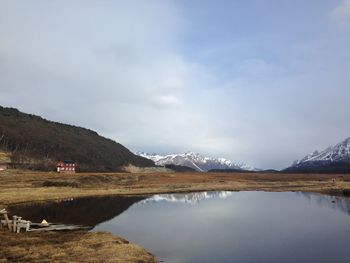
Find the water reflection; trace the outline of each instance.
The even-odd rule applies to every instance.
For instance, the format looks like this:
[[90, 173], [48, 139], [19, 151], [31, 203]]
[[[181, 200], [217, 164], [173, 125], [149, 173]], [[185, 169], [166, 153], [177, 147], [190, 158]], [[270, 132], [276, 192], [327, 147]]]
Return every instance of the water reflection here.
[[224, 199], [232, 195], [234, 193], [231, 191], [215, 191], [209, 192], [205, 191], [205, 192], [190, 193], [184, 194], [163, 194], [155, 195], [140, 202], [142, 204], [156, 202], [162, 202], [162, 201], [166, 202], [185, 203], [194, 205], [199, 203], [200, 201], [208, 199], [217, 198]]
[[120, 216], [96, 226], [93, 231], [110, 231], [144, 247], [165, 262], [280, 262], [290, 263], [298, 262], [349, 262], [350, 252], [347, 245], [350, 241], [350, 222], [348, 214], [344, 213], [348, 198], [339, 198], [320, 195], [288, 192], [275, 193], [267, 192], [206, 192], [201, 193], [161, 195], [157, 195], [135, 204]]
[[49, 222], [85, 225], [94, 227], [93, 231], [108, 231], [140, 245], [166, 262], [282, 262], [286, 263], [299, 262], [350, 262], [350, 253], [348, 246], [350, 239], [350, 198], [298, 192], [282, 192], [278, 193], [264, 192], [237, 192], [219, 191], [182, 194], [155, 195], [151, 197], [94, 197], [66, 200], [59, 202], [41, 203], [9, 207], [10, 212], [39, 223], [45, 217]]
[[316, 204], [322, 207], [329, 207], [335, 210], [338, 210], [350, 215], [350, 201], [349, 197], [339, 196], [324, 195], [311, 193], [301, 192], [297, 192], [297, 195], [301, 196], [307, 199], [310, 203], [311, 204]]
[[[10, 206], [8, 210], [13, 215], [18, 215], [34, 222], [39, 222], [44, 218], [50, 222], [69, 224], [79, 224], [93, 227], [99, 224], [109, 220], [121, 214], [134, 204], [139, 205], [144, 205], [150, 203], [164, 202], [167, 203], [179, 203], [197, 205], [202, 201], [212, 199], [226, 199], [238, 192], [226, 191], [206, 191], [202, 192], [173, 194], [164, 194], [154, 195], [150, 197], [134, 196], [115, 196], [93, 197], [73, 198], [58, 200], [54, 202], [47, 202], [24, 204]], [[294, 192], [297, 196], [305, 198], [311, 205], [316, 204], [321, 207], [327, 207], [338, 210], [350, 215], [350, 201], [349, 197], [324, 195], [312, 193], [300, 192]]]
[[132, 197], [110, 196], [103, 197], [86, 197], [82, 198], [58, 200], [54, 202], [49, 202], [25, 204], [15, 205], [8, 208], [10, 215], [17, 215], [27, 220], [34, 222], [40, 222], [44, 219], [52, 223], [58, 223], [80, 225], [90, 226], [93, 227], [99, 224], [115, 217], [122, 213], [135, 203], [144, 199], [146, 197]]

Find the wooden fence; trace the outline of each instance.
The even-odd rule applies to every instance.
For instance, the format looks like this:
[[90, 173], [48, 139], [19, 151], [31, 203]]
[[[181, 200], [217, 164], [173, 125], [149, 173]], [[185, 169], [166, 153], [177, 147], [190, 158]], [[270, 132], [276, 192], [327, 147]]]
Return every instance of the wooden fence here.
[[26, 220], [23, 220], [22, 217], [16, 216], [16, 215], [12, 217], [12, 220], [9, 219], [9, 214], [7, 210], [5, 209], [1, 209], [0, 212], [0, 229], [4, 227], [11, 231], [15, 233], [20, 233], [22, 229], [27, 232], [28, 231], [48, 231], [67, 230], [90, 229], [91, 229], [91, 227], [76, 225], [53, 224], [45, 222], [44, 220], [42, 223], [34, 223], [30, 221]]

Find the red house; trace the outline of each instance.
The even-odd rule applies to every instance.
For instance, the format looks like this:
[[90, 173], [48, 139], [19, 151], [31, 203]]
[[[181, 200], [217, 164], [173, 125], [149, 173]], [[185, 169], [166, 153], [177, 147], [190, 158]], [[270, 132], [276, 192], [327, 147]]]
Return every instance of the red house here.
[[63, 160], [65, 161], [59, 161], [56, 166], [57, 168], [57, 172], [60, 173], [75, 173], [76, 167], [76, 166], [75, 162], [67, 160]]

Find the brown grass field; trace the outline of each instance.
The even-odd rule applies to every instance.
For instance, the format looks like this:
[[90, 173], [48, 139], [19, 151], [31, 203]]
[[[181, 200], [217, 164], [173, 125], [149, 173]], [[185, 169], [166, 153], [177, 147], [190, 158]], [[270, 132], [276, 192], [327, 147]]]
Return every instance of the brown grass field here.
[[[300, 174], [228, 173], [87, 173], [65, 174], [9, 170], [4, 172], [0, 172], [0, 206], [5, 206], [9, 204], [24, 202], [52, 200], [72, 197], [115, 194], [120, 195], [128, 195], [183, 192], [217, 190], [249, 191], [253, 190], [268, 191], [303, 191], [336, 194], [346, 193], [350, 188], [350, 175], [314, 174]], [[336, 182], [332, 182], [332, 178], [336, 178]]]
[[[0, 209], [15, 203], [51, 200], [84, 196], [107, 195], [150, 195], [156, 193], [168, 193], [219, 190], [248, 191], [256, 190], [263, 191], [298, 191], [315, 192], [327, 194], [350, 194], [350, 175], [300, 174], [226, 173], [88, 173], [64, 174], [8, 170], [0, 173]], [[2, 229], [0, 233], [0, 262], [156, 262], [155, 258], [143, 249], [135, 245], [128, 244], [125, 240], [115, 237], [108, 233], [92, 233], [80, 231], [57, 233], [32, 233], [14, 234]], [[334, 183], [332, 178], [336, 178]]]
[[90, 263], [101, 262], [157, 262], [154, 256], [147, 252], [139, 246], [131, 244], [127, 241], [118, 237], [114, 237], [112, 234], [102, 232], [92, 233], [84, 231], [69, 231], [61, 233], [49, 232], [34, 233], [30, 232], [23, 234], [15, 234], [5, 231], [0, 231], [1, 244], [0, 249], [0, 262], [30, 262], [51, 263], [92, 262]]

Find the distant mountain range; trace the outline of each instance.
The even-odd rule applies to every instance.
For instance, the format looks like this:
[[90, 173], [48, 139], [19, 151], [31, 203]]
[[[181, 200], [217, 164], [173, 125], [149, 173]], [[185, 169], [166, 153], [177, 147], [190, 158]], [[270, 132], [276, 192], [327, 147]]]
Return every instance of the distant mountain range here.
[[286, 172], [309, 172], [340, 173], [350, 173], [350, 137], [339, 143], [334, 146], [331, 146], [322, 151], [315, 151], [307, 155], [303, 158], [294, 162], [291, 166], [284, 170]]
[[160, 154], [149, 154], [142, 152], [137, 152], [136, 154], [149, 159], [153, 161], [156, 165], [168, 167], [172, 165], [174, 168], [179, 167], [188, 167], [200, 172], [223, 172], [228, 173], [241, 172], [284, 173], [350, 173], [350, 137], [332, 147], [331, 146], [321, 151], [315, 151], [296, 161], [289, 167], [280, 171], [274, 170], [261, 170], [239, 163], [235, 163], [224, 158], [218, 158], [206, 157], [196, 153], [191, 152], [180, 154], [158, 155]]
[[316, 151], [295, 162], [289, 167], [281, 171], [269, 170], [260, 170], [241, 163], [236, 163], [224, 158], [218, 158], [206, 157], [194, 152], [167, 155], [151, 154], [140, 152], [134, 154], [121, 144], [99, 135], [94, 131], [80, 127], [50, 121], [37, 116], [20, 112], [19, 109], [0, 107], [0, 162], [11, 163], [9, 167], [51, 171], [55, 169], [55, 165], [58, 160], [74, 160], [78, 165], [78, 171], [121, 171], [123, 167], [130, 165], [140, 167], [147, 167], [162, 166], [178, 172], [189, 172], [193, 171], [204, 172], [260, 172], [311, 173], [350, 173], [350, 137], [343, 141], [322, 151]]
[[258, 170], [245, 164], [235, 163], [227, 159], [223, 158], [218, 158], [206, 157], [201, 155], [197, 153], [192, 152], [177, 154], [163, 155], [153, 154], [149, 154], [142, 152], [136, 152], [136, 154], [149, 159], [153, 161], [156, 165], [163, 166], [173, 165], [185, 167], [189, 167], [197, 171], [202, 172], [206, 172], [212, 170], [232, 170], [253, 171]]

